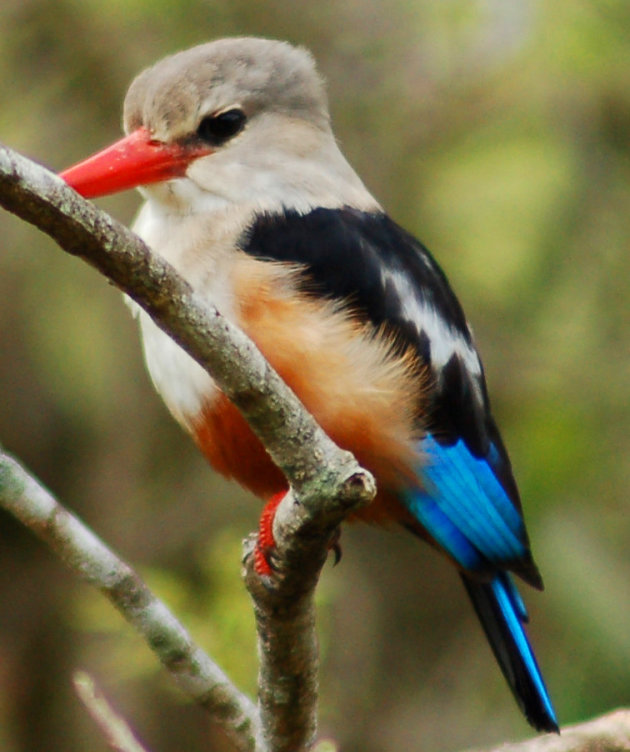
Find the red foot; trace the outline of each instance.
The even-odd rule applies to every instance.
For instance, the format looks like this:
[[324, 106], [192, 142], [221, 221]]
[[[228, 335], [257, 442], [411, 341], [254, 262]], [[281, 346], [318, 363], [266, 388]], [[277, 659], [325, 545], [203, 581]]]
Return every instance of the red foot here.
[[254, 552], [254, 567], [257, 574], [262, 577], [269, 577], [273, 575], [273, 569], [269, 561], [268, 556], [269, 552], [275, 547], [275, 540], [273, 534], [273, 523], [276, 511], [279, 504], [287, 493], [285, 490], [271, 497], [264, 507], [259, 521], [258, 540]]

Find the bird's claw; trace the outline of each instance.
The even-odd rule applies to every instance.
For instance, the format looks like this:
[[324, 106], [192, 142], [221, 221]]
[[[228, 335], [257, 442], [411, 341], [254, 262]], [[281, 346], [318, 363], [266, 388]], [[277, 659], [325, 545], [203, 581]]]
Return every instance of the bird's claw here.
[[277, 564], [274, 560], [276, 543], [273, 533], [273, 523], [277, 507], [287, 492], [282, 492], [272, 496], [263, 509], [259, 522], [258, 537], [253, 553], [254, 559], [254, 568], [266, 587], [270, 587], [278, 568]]
[[343, 551], [340, 543], [341, 533], [341, 529], [338, 527], [335, 531], [331, 540], [329, 547], [329, 551], [333, 551], [334, 557], [333, 566], [337, 566], [342, 558]]

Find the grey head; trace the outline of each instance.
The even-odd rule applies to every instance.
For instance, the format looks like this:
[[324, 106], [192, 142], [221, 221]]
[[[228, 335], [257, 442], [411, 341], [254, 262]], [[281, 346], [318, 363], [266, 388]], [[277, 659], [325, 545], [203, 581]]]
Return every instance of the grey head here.
[[207, 43], [167, 57], [141, 73], [132, 83], [124, 104], [124, 127], [127, 133], [144, 127], [157, 142], [185, 144], [203, 140], [203, 127], [212, 127], [216, 118], [241, 117], [239, 128], [215, 144], [211, 154], [192, 161], [184, 178], [141, 189], [145, 197], [180, 212], [207, 212], [225, 205], [246, 204], [264, 210], [286, 207], [306, 211], [317, 206], [337, 206], [345, 204], [374, 208], [376, 204], [339, 150], [332, 133], [324, 84], [308, 51], [285, 42], [256, 38], [228, 38]]
[[138, 75], [130, 86], [124, 105], [124, 126], [127, 133], [141, 126], [147, 127], [157, 139], [176, 139], [191, 133], [203, 118], [233, 106], [239, 106], [249, 119], [262, 112], [273, 112], [303, 119], [325, 129], [329, 124], [327, 101], [323, 81], [309, 52], [285, 42], [258, 38], [227, 38], [214, 41], [168, 56]]

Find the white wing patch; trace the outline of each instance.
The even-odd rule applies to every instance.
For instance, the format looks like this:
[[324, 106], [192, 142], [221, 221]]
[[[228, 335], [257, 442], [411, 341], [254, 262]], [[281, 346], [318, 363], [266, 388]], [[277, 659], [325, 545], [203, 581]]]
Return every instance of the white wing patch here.
[[[482, 369], [479, 357], [475, 349], [464, 338], [458, 331], [453, 328], [442, 318], [434, 307], [418, 298], [416, 291], [409, 278], [406, 274], [386, 268], [382, 270], [382, 285], [394, 286], [399, 298], [402, 316], [415, 327], [419, 335], [423, 331], [429, 339], [431, 350], [431, 364], [438, 371], [446, 365], [453, 355], [457, 355], [467, 370], [472, 376], [481, 377]], [[477, 378], [473, 381], [477, 384]]]

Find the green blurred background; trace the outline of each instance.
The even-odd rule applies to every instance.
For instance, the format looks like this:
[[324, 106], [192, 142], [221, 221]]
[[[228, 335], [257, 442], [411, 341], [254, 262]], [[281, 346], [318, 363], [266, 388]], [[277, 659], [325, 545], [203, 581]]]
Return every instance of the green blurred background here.
[[[532, 616], [532, 636], [562, 723], [574, 722], [630, 702], [630, 544], [628, 423], [630, 231], [630, 5], [627, 1], [353, 0], [316, 2], [236, 0], [2, 0], [0, 7], [0, 139], [57, 170], [118, 138], [121, 104], [127, 85], [140, 69], [170, 52], [224, 35], [254, 34], [282, 38], [311, 47], [327, 79], [336, 132], [349, 159], [393, 217], [419, 236], [442, 262], [475, 328], [495, 409], [520, 481], [533, 547], [547, 584], [545, 594], [525, 593]], [[135, 326], [116, 291], [84, 264], [64, 255], [47, 238], [5, 213], [0, 220], [0, 441], [140, 570], [245, 690], [256, 687], [252, 616], [239, 579], [240, 539], [256, 525], [258, 504], [211, 472], [165, 411], [144, 374]], [[320, 591], [322, 734], [338, 738], [345, 752], [411, 749], [441, 752], [530, 734], [494, 663], [455, 574], [439, 557], [403, 533], [354, 526], [343, 533], [344, 558], [338, 568], [326, 567]], [[93, 673], [153, 751], [230, 749], [222, 734], [175, 690], [146, 649], [102, 599], [80, 583], [29, 533], [3, 513], [0, 517], [0, 748], [5, 752], [106, 750], [71, 689], [70, 673], [79, 666]], [[104, 208], [129, 223], [140, 201], [135, 193], [100, 201]]]

